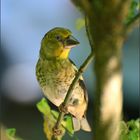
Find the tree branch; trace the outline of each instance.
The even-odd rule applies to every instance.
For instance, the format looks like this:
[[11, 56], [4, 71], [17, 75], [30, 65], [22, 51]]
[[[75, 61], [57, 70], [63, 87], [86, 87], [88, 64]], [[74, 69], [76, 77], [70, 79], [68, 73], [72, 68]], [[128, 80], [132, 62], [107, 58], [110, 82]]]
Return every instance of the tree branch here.
[[[81, 66], [76, 74], [74, 79], [71, 84], [69, 88], [66, 96], [63, 103], [63, 105], [64, 109], [67, 105], [71, 96], [72, 92], [73, 91], [75, 86], [83, 72], [85, 71], [87, 67], [90, 63], [92, 60], [94, 56], [93, 50]], [[63, 112], [61, 112], [58, 117], [57, 121], [54, 128], [57, 129], [59, 129], [59, 127], [64, 117], [65, 113]], [[85, 19], [85, 22], [86, 30], [88, 38], [90, 38], [89, 41], [91, 48], [92, 50], [93, 46], [93, 42], [90, 36], [89, 29], [88, 31], [88, 26], [87, 19]], [[55, 139], [55, 136], [53, 136], [53, 139]]]
[[93, 42], [91, 34], [89, 29], [88, 20], [88, 16], [86, 14], [85, 19], [85, 25], [86, 31], [89, 41], [92, 52], [93, 52], [94, 46], [94, 42]]
[[[94, 54], [92, 51], [91, 53], [84, 62], [81, 66], [76, 74], [74, 79], [68, 90], [67, 94], [64, 100], [63, 105], [64, 108], [68, 106], [67, 105], [72, 94], [73, 89], [74, 91], [75, 86], [83, 72], [85, 71], [87, 67], [93, 59], [94, 55]], [[59, 129], [59, 127], [64, 117], [65, 113], [63, 112], [62, 111], [59, 115], [58, 119], [55, 126], [55, 129]]]
[[[67, 93], [63, 103], [63, 106], [64, 108], [68, 106], [67, 105], [72, 94], [73, 89], [74, 91], [75, 86], [83, 72], [84, 72], [89, 64], [90, 64], [94, 57], [94, 53], [93, 50], [84, 62], [80, 67], [78, 71], [75, 76], [75, 77], [70, 86]], [[58, 130], [59, 130], [59, 127], [64, 117], [65, 113], [63, 112], [61, 112], [58, 117], [57, 121], [54, 128]], [[90, 44], [92, 47], [93, 49], [93, 42], [92, 42], [88, 28], [88, 24], [86, 19], [86, 23], [85, 27], [86, 25], [86, 30], [88, 38], [90, 38], [89, 40]], [[53, 136], [53, 140], [55, 140], [55, 136]]]
[[140, 12], [138, 13], [127, 23], [126, 24], [125, 33], [126, 33], [134, 27], [139, 25], [140, 23]]

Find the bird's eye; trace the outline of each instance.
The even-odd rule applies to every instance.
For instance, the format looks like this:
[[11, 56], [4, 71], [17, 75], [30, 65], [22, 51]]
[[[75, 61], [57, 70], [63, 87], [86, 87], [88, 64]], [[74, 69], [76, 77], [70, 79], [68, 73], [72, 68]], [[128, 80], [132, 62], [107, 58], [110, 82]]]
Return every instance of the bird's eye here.
[[57, 34], [56, 38], [59, 42], [61, 39], [62, 38], [58, 35]]

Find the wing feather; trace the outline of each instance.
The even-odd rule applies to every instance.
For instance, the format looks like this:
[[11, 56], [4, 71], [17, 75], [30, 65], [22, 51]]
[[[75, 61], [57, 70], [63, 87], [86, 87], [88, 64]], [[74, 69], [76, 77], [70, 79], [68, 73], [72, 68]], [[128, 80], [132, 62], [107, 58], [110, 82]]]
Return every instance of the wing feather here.
[[[88, 96], [86, 87], [84, 81], [83, 77], [81, 76], [78, 82], [79, 82], [80, 87], [84, 90], [84, 96], [87, 103], [88, 103]], [[68, 60], [72, 63], [76, 73], [78, 70], [74, 62], [70, 59]]]

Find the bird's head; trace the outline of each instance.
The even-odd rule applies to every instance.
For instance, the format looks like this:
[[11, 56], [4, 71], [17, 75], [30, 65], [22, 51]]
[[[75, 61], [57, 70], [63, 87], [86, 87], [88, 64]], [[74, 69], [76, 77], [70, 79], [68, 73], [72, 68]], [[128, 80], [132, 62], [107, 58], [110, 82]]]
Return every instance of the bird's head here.
[[72, 48], [78, 44], [79, 44], [78, 40], [76, 39], [71, 35], [73, 33], [68, 29], [59, 27], [55, 27], [57, 28], [54, 28], [46, 33], [41, 42], [40, 57], [47, 59], [67, 59], [70, 51], [71, 49]]

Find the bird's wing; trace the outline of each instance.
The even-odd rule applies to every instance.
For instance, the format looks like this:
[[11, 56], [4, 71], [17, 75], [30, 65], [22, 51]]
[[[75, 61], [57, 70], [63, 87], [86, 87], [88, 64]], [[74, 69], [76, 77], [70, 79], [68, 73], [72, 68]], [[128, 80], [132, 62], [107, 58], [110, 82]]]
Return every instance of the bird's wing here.
[[83, 79], [79, 79], [79, 81], [78, 81], [80, 86], [84, 91], [85, 99], [88, 104], [88, 96], [86, 87]]
[[[78, 82], [79, 82], [80, 87], [84, 90], [85, 99], [88, 104], [88, 96], [86, 87], [84, 81], [83, 77], [81, 76]], [[78, 70], [74, 62], [70, 59], [68, 60], [72, 63], [76, 73]]]

